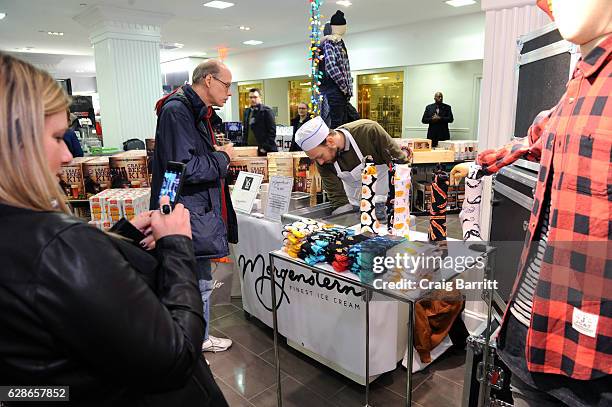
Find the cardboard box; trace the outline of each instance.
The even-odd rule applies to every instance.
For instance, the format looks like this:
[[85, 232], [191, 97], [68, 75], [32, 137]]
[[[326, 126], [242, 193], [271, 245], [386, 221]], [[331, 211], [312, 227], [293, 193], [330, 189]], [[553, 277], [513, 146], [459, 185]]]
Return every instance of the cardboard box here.
[[226, 179], [228, 185], [233, 185], [235, 182], [239, 172], [243, 171], [260, 174], [264, 176], [263, 182], [268, 182], [268, 162], [267, 157], [241, 157], [239, 158], [234, 158], [230, 164], [228, 171], [228, 175]]
[[147, 158], [147, 154], [145, 150], [131, 150], [111, 156], [109, 159], [111, 174], [111, 182], [112, 188], [142, 188], [150, 186]]
[[312, 186], [314, 184], [315, 192], [322, 192], [320, 176], [315, 163], [303, 152], [297, 152], [293, 154], [294, 176], [294, 191], [310, 193]]
[[235, 157], [235, 158], [244, 157], [258, 157], [258, 147], [234, 147]]
[[414, 184], [416, 195], [415, 193], [415, 198], [414, 205], [417, 210], [422, 211], [428, 212], [430, 210], [431, 198], [431, 185], [424, 181], [419, 181]]
[[69, 163], [62, 166], [60, 177], [60, 185], [65, 194], [68, 199], [86, 199], [86, 195], [84, 185], [84, 181], [83, 164], [91, 159], [91, 157], [76, 157]]
[[103, 190], [110, 189], [112, 180], [109, 161], [109, 157], [96, 157], [98, 158], [93, 158], [83, 163], [83, 171], [85, 192], [88, 198], [89, 197], [96, 194]]
[[455, 162], [455, 155], [453, 151], [449, 150], [439, 149], [441, 150], [423, 151], [414, 151], [413, 156], [412, 163], [415, 164], [430, 163]]
[[150, 188], [139, 188], [137, 189], [111, 189], [105, 190], [89, 198], [91, 214], [91, 220], [95, 222], [110, 222], [111, 226], [123, 217], [126, 217], [129, 221], [139, 214], [148, 211], [150, 198]]
[[429, 151], [432, 149], [431, 144], [431, 140], [427, 139], [415, 138], [400, 138], [402, 139], [395, 138], [394, 141], [399, 145], [402, 150], [406, 150], [409, 149], [413, 151], [413, 152], [418, 151]]
[[286, 152], [274, 152], [272, 153], [268, 153], [267, 157], [268, 159], [268, 177], [276, 175], [281, 176], [294, 177], [294, 171], [293, 154]]

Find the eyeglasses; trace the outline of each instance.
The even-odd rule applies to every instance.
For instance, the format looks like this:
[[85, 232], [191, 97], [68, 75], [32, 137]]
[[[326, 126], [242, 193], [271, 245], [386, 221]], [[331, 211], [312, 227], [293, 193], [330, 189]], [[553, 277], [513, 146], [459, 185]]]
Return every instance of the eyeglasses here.
[[225, 86], [226, 90], [229, 90], [231, 86], [231, 83], [227, 83], [223, 81], [212, 75], [211, 75], [213, 79], [214, 79], [221, 83]]

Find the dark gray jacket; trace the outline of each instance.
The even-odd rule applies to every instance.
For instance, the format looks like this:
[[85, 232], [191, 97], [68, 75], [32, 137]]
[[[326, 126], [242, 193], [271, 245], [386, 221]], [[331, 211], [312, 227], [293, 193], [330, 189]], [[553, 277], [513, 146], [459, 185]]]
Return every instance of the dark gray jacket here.
[[[151, 208], [158, 209], [158, 200], [167, 161], [178, 161], [186, 164], [185, 178], [181, 195], [178, 201], [190, 210], [193, 241], [196, 257], [207, 258], [219, 258], [229, 255], [228, 242], [237, 243], [237, 223], [228, 188], [225, 181], [228, 172], [229, 158], [226, 153], [214, 151], [212, 127], [221, 119], [215, 114], [213, 109], [206, 106], [190, 85], [185, 85], [173, 94], [159, 101], [157, 105], [158, 117], [152, 175]], [[227, 226], [223, 220], [223, 211], [227, 213]]]
[[276, 126], [274, 114], [271, 108], [262, 104], [255, 108], [248, 107], [250, 108], [245, 109], [243, 119], [243, 127], [244, 141], [248, 140], [249, 117], [251, 110], [255, 109], [255, 118], [252, 126], [257, 142], [260, 155], [264, 155], [268, 152], [274, 152], [278, 151], [276, 143]]

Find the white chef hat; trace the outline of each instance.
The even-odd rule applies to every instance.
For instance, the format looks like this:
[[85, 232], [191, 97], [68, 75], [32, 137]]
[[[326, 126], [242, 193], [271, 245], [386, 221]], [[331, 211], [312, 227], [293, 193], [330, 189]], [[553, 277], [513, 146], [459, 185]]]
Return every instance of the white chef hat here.
[[329, 128], [328, 127], [320, 116], [316, 116], [302, 125], [297, 131], [295, 137], [295, 141], [303, 151], [309, 151], [320, 145], [330, 133]]

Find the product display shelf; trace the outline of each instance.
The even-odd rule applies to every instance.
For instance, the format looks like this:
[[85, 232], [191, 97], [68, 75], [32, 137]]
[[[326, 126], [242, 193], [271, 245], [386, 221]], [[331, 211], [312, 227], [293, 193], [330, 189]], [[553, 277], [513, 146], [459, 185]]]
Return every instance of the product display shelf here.
[[[370, 352], [369, 339], [370, 335], [369, 306], [373, 294], [379, 294], [390, 299], [407, 304], [408, 309], [407, 340], [407, 353], [406, 357], [407, 365], [406, 405], [410, 407], [412, 403], [412, 382], [414, 325], [414, 307], [416, 302], [431, 291], [417, 288], [412, 290], [408, 289], [403, 291], [380, 288], [380, 284], [373, 285], [373, 281], [369, 282], [361, 281], [349, 273], [337, 273], [331, 266], [321, 263], [311, 266], [299, 259], [293, 258], [282, 250], [276, 250], [269, 253], [270, 269], [275, 271], [271, 273], [270, 283], [271, 293], [271, 304], [278, 304], [277, 297], [276, 270], [274, 264], [275, 259], [303, 267], [313, 274], [319, 274], [351, 284], [364, 290], [365, 314], [365, 376], [366, 380], [365, 389], [366, 407], [369, 407], [370, 379], [369, 368]], [[462, 274], [453, 269], [439, 268], [433, 271], [429, 270], [422, 272], [418, 271], [401, 276], [407, 280], [418, 281], [422, 279], [427, 279], [432, 282], [446, 282], [451, 281]], [[279, 332], [277, 310], [277, 306], [272, 306], [273, 322], [274, 355], [275, 361], [277, 389], [277, 406], [282, 407], [281, 371], [279, 349]], [[486, 272], [494, 263], [495, 248], [483, 245], [473, 245], [466, 243], [461, 255], [471, 254], [484, 260]], [[376, 275], [384, 282], [396, 281], [394, 273], [387, 273]], [[477, 264], [470, 264], [467, 269], [473, 268]], [[459, 253], [450, 253], [450, 247], [448, 255], [456, 255]]]

